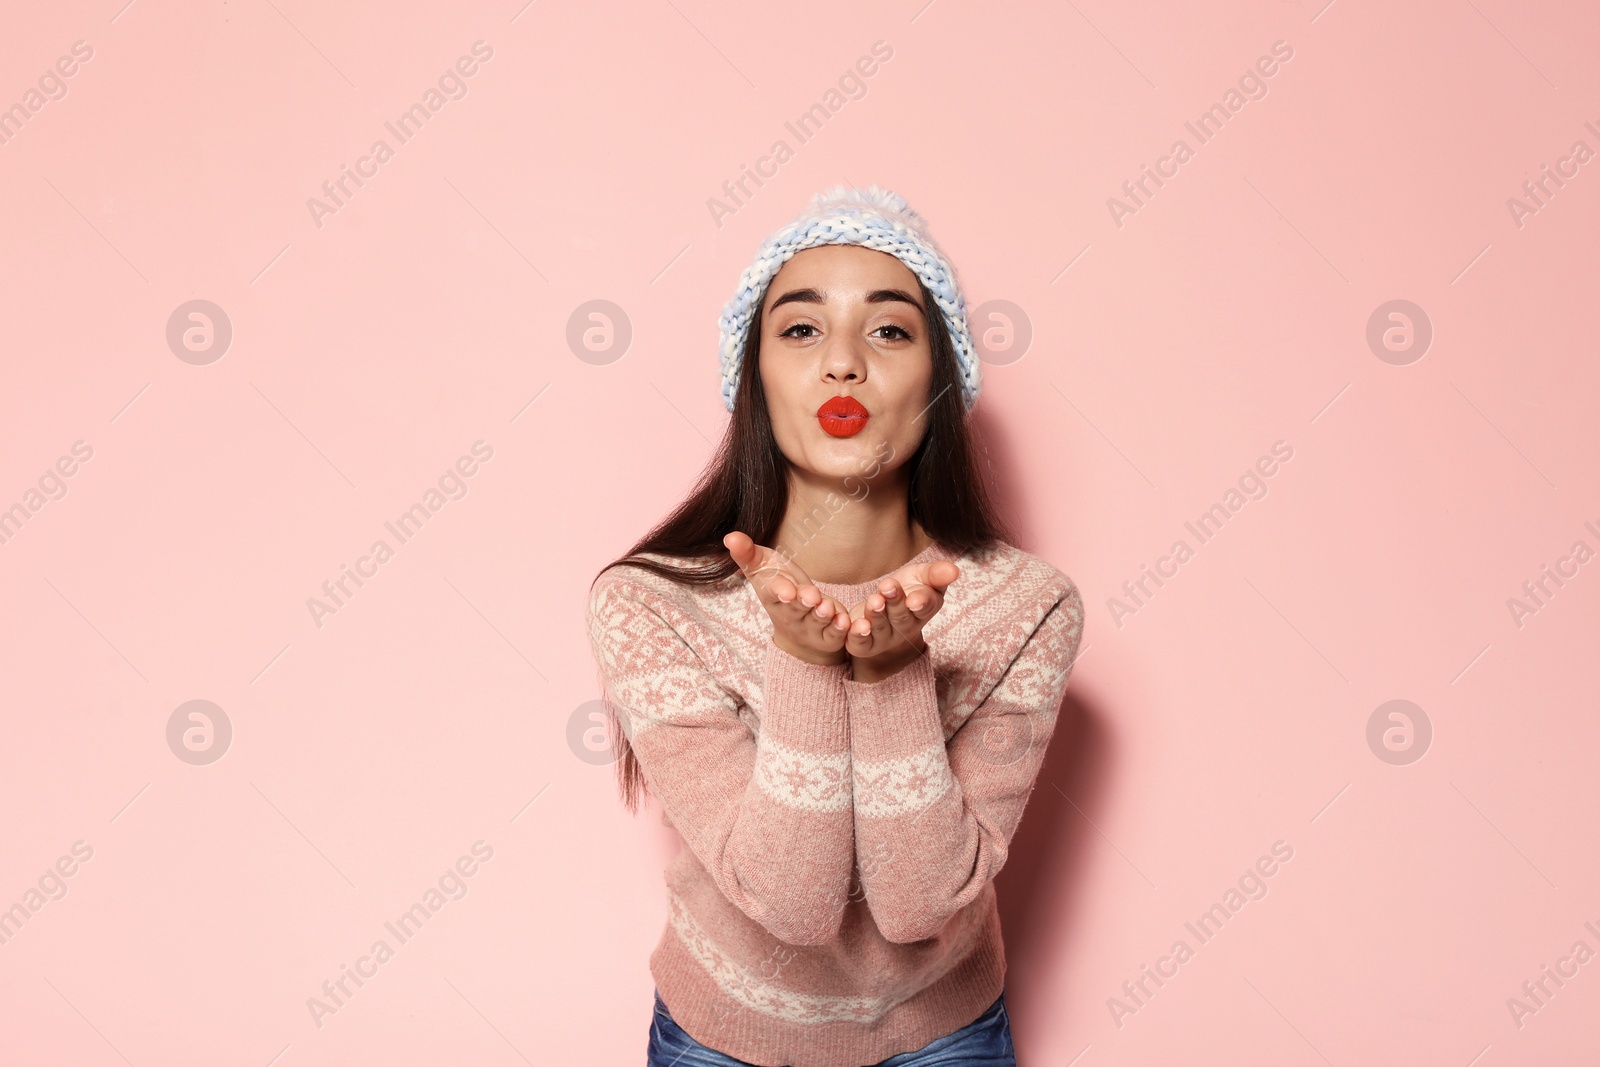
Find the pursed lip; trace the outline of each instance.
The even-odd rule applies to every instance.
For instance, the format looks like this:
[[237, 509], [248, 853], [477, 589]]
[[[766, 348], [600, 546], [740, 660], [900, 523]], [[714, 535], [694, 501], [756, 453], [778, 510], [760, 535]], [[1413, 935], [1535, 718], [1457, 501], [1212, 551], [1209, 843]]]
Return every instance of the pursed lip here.
[[867, 410], [860, 402], [849, 396], [835, 395], [822, 404], [817, 413], [818, 420], [825, 433], [836, 438], [852, 437], [863, 430], [869, 418]]
[[836, 395], [829, 398], [817, 411], [817, 417], [822, 418], [831, 416], [838, 418], [865, 418], [869, 416], [867, 409], [858, 401], [854, 398], [846, 395]]

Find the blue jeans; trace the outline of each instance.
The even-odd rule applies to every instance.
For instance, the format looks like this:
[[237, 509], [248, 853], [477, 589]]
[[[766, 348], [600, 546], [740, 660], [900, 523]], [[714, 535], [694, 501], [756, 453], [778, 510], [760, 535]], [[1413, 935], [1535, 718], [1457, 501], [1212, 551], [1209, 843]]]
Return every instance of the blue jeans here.
[[[871, 1067], [1017, 1067], [1003, 991], [999, 998], [974, 1022], [915, 1051], [894, 1055]], [[679, 1027], [669, 1013], [657, 990], [652, 1024], [650, 1029], [646, 1067], [752, 1067], [745, 1061], [739, 1060], [701, 1044]], [[842, 1063], [839, 1067], [861, 1067]]]

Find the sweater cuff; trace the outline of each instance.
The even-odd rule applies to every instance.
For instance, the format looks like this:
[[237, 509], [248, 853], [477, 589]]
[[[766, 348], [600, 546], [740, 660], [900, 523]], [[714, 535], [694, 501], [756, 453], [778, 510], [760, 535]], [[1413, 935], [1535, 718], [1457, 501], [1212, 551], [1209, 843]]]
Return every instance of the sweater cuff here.
[[850, 749], [848, 706], [843, 688], [849, 668], [848, 662], [831, 665], [814, 664], [799, 658], [780, 648], [769, 636], [765, 660], [765, 704], [762, 716], [762, 730], [780, 742], [818, 753], [840, 754]]
[[859, 758], [870, 759], [898, 758], [923, 751], [936, 742], [943, 746], [945, 740], [931, 654], [925, 651], [897, 673], [876, 682], [865, 682], [846, 678], [843, 687], [849, 707], [850, 734], [853, 753]]

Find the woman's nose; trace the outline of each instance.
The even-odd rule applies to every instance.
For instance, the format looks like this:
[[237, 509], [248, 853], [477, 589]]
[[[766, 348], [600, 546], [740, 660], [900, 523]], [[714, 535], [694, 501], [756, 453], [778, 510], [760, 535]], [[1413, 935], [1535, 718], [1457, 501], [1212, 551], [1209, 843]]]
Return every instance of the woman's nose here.
[[837, 339], [831, 339], [822, 356], [822, 369], [825, 380], [836, 382], [857, 382], [864, 380], [866, 369], [866, 360], [856, 341], [851, 338]]

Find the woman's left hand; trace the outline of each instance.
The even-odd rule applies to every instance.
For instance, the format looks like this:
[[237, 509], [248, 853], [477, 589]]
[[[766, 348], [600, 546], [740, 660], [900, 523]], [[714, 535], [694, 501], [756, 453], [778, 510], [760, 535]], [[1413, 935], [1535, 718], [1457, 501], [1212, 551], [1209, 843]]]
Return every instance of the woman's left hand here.
[[909, 565], [880, 580], [878, 589], [850, 610], [851, 623], [846, 635], [845, 650], [851, 658], [855, 680], [874, 681], [898, 672], [922, 654], [927, 647], [922, 632], [924, 627], [943, 606], [944, 592], [960, 575], [960, 569], [947, 559]]

